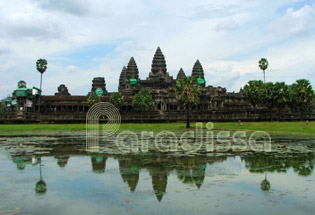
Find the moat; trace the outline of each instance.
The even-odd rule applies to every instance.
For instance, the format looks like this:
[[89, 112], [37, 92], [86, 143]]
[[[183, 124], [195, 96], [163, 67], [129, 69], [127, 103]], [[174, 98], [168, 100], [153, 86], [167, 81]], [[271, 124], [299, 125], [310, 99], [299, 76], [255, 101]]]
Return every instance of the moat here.
[[131, 154], [133, 153], [121, 154], [114, 146], [101, 142], [100, 145], [103, 150], [99, 153], [90, 153], [86, 152], [84, 136], [61, 136], [55, 137], [3, 137], [0, 141], [0, 214], [178, 214], [310, 214], [314, 211], [315, 189], [315, 175], [313, 171], [315, 163], [315, 154], [314, 139], [288, 138], [277, 138], [273, 140], [272, 152], [266, 153], [247, 152], [237, 153], [206, 153], [202, 152], [190, 154], [184, 152], [172, 153], [163, 153], [151, 150], [146, 153]]

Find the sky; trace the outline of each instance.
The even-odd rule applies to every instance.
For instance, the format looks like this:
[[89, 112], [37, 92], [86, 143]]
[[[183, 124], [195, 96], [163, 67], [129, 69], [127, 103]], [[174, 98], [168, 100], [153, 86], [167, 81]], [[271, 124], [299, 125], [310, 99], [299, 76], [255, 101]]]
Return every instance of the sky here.
[[199, 59], [204, 69], [207, 85], [225, 87], [229, 92], [238, 91], [250, 80], [263, 80], [263, 73], [258, 66], [259, 59], [263, 57], [268, 59], [270, 65], [266, 71], [266, 81], [283, 81], [290, 85], [298, 79], [308, 79], [314, 87], [315, 81], [315, 0], [200, 0], [196, 1], [186, 0], [122, 0], [116, 1], [98, 0], [0, 0], [0, 98], [4, 98], [12, 93], [20, 79], [26, 81], [28, 87], [39, 87], [40, 75], [35, 66], [37, 59], [43, 58], [48, 61], [48, 68], [43, 77], [43, 95], [53, 95], [60, 84], [65, 84], [72, 95], [85, 95], [90, 91], [93, 77], [105, 77], [107, 91], [117, 92], [119, 76], [123, 66], [127, 66], [129, 59], [133, 56], [138, 66], [141, 79], [146, 79], [151, 69], [152, 58], [159, 45], [166, 59], [167, 70], [175, 79], [180, 67], [189, 76], [195, 61]]

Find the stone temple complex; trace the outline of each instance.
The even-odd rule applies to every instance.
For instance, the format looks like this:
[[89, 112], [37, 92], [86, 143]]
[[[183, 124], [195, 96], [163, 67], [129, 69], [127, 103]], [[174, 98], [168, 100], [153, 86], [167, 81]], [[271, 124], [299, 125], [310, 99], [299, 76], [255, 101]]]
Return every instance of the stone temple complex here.
[[[124, 102], [120, 108], [122, 121], [129, 122], [159, 122], [184, 121], [186, 118], [184, 107], [176, 100], [175, 90], [176, 80], [186, 75], [195, 77], [200, 85], [201, 89], [200, 104], [192, 107], [191, 119], [197, 121], [231, 121], [266, 120], [267, 110], [254, 111], [244, 97], [241, 90], [238, 92], [227, 92], [225, 88], [211, 86], [207, 84], [201, 62], [197, 59], [191, 70], [185, 73], [181, 67], [175, 78], [169, 75], [165, 58], [159, 46], [153, 57], [151, 69], [146, 79], [141, 80], [139, 76], [139, 72], [136, 61], [132, 56], [127, 65], [123, 67], [119, 77], [119, 83], [118, 90], [124, 97]], [[111, 95], [106, 89], [106, 81], [105, 77], [95, 77], [92, 81], [91, 91], [84, 95], [77, 96], [71, 95], [67, 87], [63, 83], [57, 88], [58, 92], [53, 95], [42, 95], [39, 101], [39, 89], [25, 87], [16, 89], [12, 94], [12, 98], [8, 98], [6, 102], [7, 106], [5, 114], [1, 115], [0, 122], [51, 122], [85, 122], [86, 114], [89, 108], [87, 100], [91, 92], [94, 92], [100, 96], [102, 102], [108, 102]], [[141, 111], [132, 107], [132, 100], [135, 94], [143, 88], [147, 88], [151, 92], [155, 105], [154, 109], [145, 111]], [[287, 116], [283, 115], [288, 119], [295, 119], [294, 115]], [[40, 114], [37, 113], [40, 106]]]

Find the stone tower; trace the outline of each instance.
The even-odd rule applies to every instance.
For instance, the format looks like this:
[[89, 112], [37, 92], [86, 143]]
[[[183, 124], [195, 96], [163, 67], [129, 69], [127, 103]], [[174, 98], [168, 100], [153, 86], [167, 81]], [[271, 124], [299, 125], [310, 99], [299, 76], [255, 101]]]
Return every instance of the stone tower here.
[[178, 73], [176, 79], [177, 80], [181, 79], [182, 77], [186, 76], [182, 68], [181, 68]]
[[119, 80], [119, 86], [118, 88], [119, 92], [124, 89], [125, 89], [125, 86], [127, 81], [126, 74], [126, 70], [127, 70], [125, 66], [124, 66], [121, 72]]
[[103, 91], [103, 95], [108, 92], [106, 90], [105, 78], [103, 77], [95, 77], [94, 79], [93, 77], [92, 86], [91, 92], [92, 92], [96, 93], [94, 92], [98, 89], [102, 89]]
[[164, 56], [160, 48], [161, 47], [158, 47], [154, 55], [152, 63], [151, 71], [153, 75], [157, 75], [160, 71], [161, 72], [165, 75], [167, 70], [166, 65], [165, 57]]
[[194, 65], [192, 72], [192, 77], [198, 78], [197, 79], [197, 80], [200, 85], [200, 86], [205, 87], [205, 82], [204, 75], [204, 71], [201, 64], [199, 60], [197, 60]]
[[201, 64], [199, 60], [197, 60], [194, 65], [192, 72], [192, 76], [196, 78], [202, 78], [204, 81], [204, 71]]
[[56, 96], [70, 96], [71, 95], [68, 91], [67, 87], [63, 84], [62, 84], [57, 88], [58, 90], [57, 94], [56, 92], [55, 95]]
[[135, 61], [133, 57], [132, 56], [128, 64], [126, 71], [126, 77], [128, 80], [133, 79], [139, 80], [139, 73], [136, 62]]

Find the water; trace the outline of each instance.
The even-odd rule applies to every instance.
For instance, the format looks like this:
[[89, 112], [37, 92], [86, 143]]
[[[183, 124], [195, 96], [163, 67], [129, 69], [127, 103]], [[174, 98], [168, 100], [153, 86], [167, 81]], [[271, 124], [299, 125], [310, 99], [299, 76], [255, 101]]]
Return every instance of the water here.
[[64, 140], [31, 138], [6, 138], [0, 145], [0, 214], [129, 214], [288, 214], [312, 214], [315, 210], [315, 177], [314, 170], [315, 160], [314, 152], [253, 153], [249, 152], [236, 154], [228, 153], [196, 154], [192, 155], [151, 152], [139, 154], [99, 153], [86, 153], [84, 144], [71, 144]]

